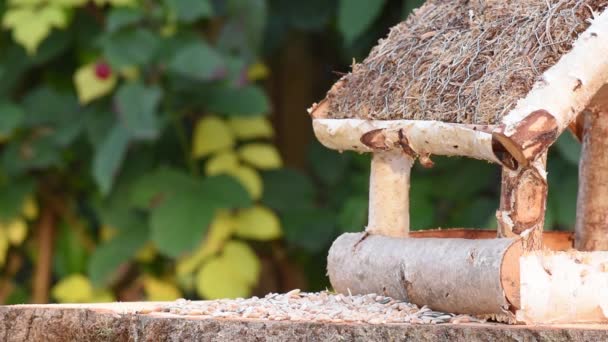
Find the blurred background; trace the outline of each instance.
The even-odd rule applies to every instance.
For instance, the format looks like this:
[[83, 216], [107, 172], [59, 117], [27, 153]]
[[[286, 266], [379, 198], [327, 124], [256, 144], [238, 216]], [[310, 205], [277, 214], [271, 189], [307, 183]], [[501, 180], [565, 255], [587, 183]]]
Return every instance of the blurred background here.
[[[308, 291], [325, 290], [329, 285], [325, 273], [327, 251], [333, 239], [343, 232], [362, 230], [366, 222], [369, 156], [327, 150], [315, 141], [306, 109], [324, 97], [326, 91], [354, 61], [363, 60], [373, 45], [420, 3], [415, 0], [1, 0], [0, 13], [0, 303], [88, 302], [243, 297], [299, 288]], [[435, 158], [434, 169], [415, 168], [412, 177], [412, 229], [447, 227], [494, 228], [500, 180], [500, 167], [479, 160]], [[566, 133], [550, 151], [547, 229], [570, 230], [574, 225], [579, 144]]]

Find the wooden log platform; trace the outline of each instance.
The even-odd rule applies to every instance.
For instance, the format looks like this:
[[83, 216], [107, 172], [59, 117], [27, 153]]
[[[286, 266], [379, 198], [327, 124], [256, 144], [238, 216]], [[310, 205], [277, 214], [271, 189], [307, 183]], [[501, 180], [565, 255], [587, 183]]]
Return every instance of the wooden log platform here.
[[354, 341], [557, 341], [608, 341], [608, 325], [562, 325], [540, 326], [509, 325], [494, 323], [436, 324], [398, 324], [343, 323], [311, 321], [277, 321], [265, 319], [244, 319], [214, 318], [192, 315], [178, 315], [154, 310], [169, 303], [112, 303], [106, 304], [62, 305], [24, 305], [0, 307], [0, 340], [5, 341]]

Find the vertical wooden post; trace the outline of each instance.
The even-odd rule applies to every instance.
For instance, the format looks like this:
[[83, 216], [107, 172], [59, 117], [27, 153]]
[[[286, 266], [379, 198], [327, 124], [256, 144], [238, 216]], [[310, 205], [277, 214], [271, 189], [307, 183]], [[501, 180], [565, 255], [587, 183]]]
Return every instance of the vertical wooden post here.
[[369, 207], [369, 214], [368, 225], [366, 229], [367, 233], [396, 237], [407, 237], [409, 233], [409, 200], [410, 174], [414, 159], [409, 155], [401, 151], [387, 151], [385, 152], [375, 152], [372, 157], [370, 180]]
[[602, 103], [594, 101], [587, 111], [583, 112], [582, 143], [582, 150], [579, 165], [579, 184], [577, 200], [577, 209], [575, 231], [575, 249], [582, 251], [608, 250], [608, 99], [604, 99]]
[[496, 214], [498, 222], [498, 237], [510, 237], [521, 236], [523, 240], [523, 246], [525, 250], [536, 250], [542, 248], [542, 234], [545, 216], [547, 192], [547, 187], [545, 167], [546, 163], [546, 152], [526, 166], [513, 170], [503, 166], [502, 177], [500, 207]]

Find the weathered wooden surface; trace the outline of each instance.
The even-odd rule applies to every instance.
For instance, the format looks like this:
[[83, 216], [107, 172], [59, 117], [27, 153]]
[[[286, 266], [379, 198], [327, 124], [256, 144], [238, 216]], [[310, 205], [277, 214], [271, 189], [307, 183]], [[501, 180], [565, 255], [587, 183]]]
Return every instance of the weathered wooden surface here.
[[90, 305], [32, 305], [0, 307], [0, 341], [15, 341], [555, 341], [608, 341], [608, 325], [513, 326], [498, 324], [450, 324], [428, 325], [391, 324], [366, 324], [294, 322], [254, 320], [203, 319], [192, 316], [178, 316], [166, 313], [137, 314], [136, 311], [156, 307], [154, 303], [118, 303]]

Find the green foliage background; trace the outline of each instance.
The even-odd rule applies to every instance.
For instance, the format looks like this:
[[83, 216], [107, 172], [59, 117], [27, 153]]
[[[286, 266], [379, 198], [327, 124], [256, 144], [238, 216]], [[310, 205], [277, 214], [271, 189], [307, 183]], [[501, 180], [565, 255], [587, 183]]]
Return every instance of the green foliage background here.
[[[290, 46], [293, 32], [318, 41], [319, 74], [326, 79], [326, 87], [339, 77], [332, 72], [346, 72], [353, 58], [361, 61], [378, 39], [419, 4], [419, 0], [335, 0], [331, 1], [243, 0], [10, 0], [0, 3], [0, 216], [0, 302], [85, 301], [191, 298], [252, 295], [298, 287], [316, 291], [328, 286], [325, 276], [325, 255], [333, 239], [342, 232], [363, 230], [366, 220], [369, 156], [327, 150], [309, 138], [305, 166], [283, 167], [268, 132], [242, 139], [227, 128], [231, 122], [246, 118], [262, 126], [285, 115], [305, 115], [305, 107], [296, 113], [273, 113], [273, 100], [269, 96], [267, 61]], [[416, 168], [412, 177], [411, 211], [413, 229], [445, 227], [495, 227], [494, 212], [498, 205], [499, 167], [482, 162], [459, 159], [436, 158], [434, 169]], [[551, 150], [548, 165], [550, 184], [547, 229], [570, 229], [574, 223], [579, 146], [567, 133]], [[212, 158], [227, 154], [239, 156], [238, 167], [248, 168], [248, 177], [228, 166], [211, 176], [207, 169]], [[197, 130], [203, 119], [219, 119], [219, 128]], [[267, 149], [246, 154], [240, 148], [251, 143], [262, 144]], [[96, 75], [98, 65], [109, 66], [112, 76], [105, 80]], [[224, 141], [226, 134], [235, 134], [234, 140]], [[259, 197], [250, 187], [261, 187]], [[327, 88], [316, 90], [321, 97]], [[295, 129], [310, 131], [309, 126]]]

